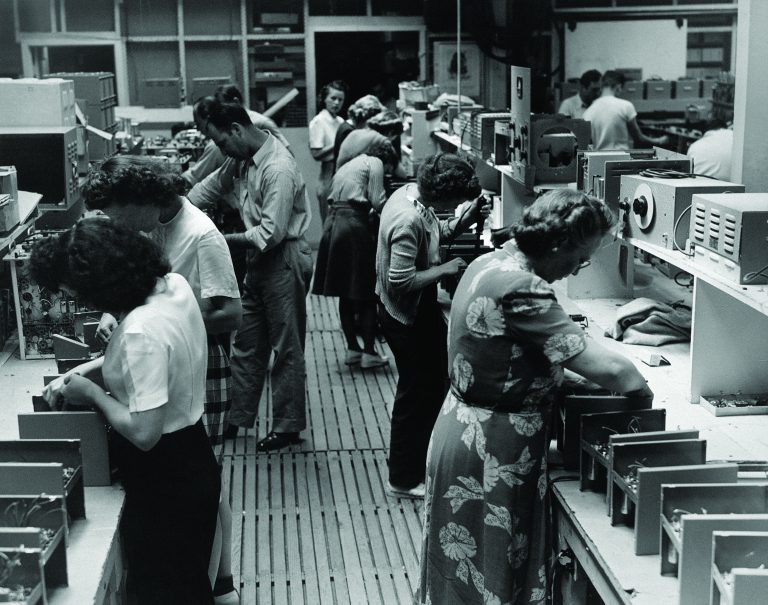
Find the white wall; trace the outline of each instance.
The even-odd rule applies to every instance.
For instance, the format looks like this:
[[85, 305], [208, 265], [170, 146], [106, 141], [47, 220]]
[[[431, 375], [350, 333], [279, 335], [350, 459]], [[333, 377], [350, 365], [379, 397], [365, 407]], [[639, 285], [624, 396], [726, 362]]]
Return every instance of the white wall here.
[[616, 68], [643, 68], [642, 79], [658, 76], [664, 79], [676, 79], [685, 75], [687, 54], [687, 20], [679, 29], [674, 19], [653, 20], [590, 22], [579, 22], [573, 32], [565, 27], [565, 78], [576, 78], [589, 69], [597, 69], [602, 72]]
[[319, 162], [313, 159], [309, 150], [308, 127], [296, 127], [292, 128], [281, 128], [281, 131], [289, 142], [293, 151], [300, 171], [304, 179], [309, 196], [310, 206], [312, 216], [309, 229], [306, 235], [308, 242], [315, 248], [319, 242], [322, 234], [322, 221], [319, 214], [316, 192], [319, 176]]

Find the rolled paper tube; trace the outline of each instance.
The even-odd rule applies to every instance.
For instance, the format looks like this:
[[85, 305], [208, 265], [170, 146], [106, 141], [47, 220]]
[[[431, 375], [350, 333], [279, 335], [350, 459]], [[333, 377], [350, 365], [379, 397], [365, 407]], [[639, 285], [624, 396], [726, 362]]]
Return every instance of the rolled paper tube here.
[[270, 117], [282, 109], [286, 105], [294, 99], [299, 93], [298, 88], [294, 88], [288, 92], [284, 95], [263, 113], [263, 116]]

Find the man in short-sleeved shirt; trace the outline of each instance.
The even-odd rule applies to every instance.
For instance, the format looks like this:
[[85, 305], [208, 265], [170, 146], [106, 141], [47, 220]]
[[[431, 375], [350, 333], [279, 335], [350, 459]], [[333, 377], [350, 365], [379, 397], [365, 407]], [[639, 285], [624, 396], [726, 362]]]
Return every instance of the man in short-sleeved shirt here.
[[733, 142], [733, 130], [719, 126], [714, 126], [698, 140], [691, 144], [686, 154], [694, 160], [694, 172], [726, 181], [731, 180], [731, 173]]
[[664, 145], [668, 141], [667, 137], [656, 138], [647, 136], [642, 133], [636, 121], [637, 113], [633, 104], [629, 101], [615, 96], [622, 90], [624, 78], [621, 73], [614, 71], [607, 71], [603, 76], [602, 83], [603, 87], [601, 96], [592, 103], [583, 114], [583, 119], [591, 122], [593, 150], [628, 150], [634, 147], [633, 141], [650, 145]]
[[561, 102], [558, 113], [577, 119], [582, 119], [585, 111], [600, 95], [601, 91], [601, 75], [599, 71], [593, 69], [586, 72], [580, 77], [580, 91]]
[[233, 378], [233, 402], [230, 425], [254, 427], [257, 408], [264, 386], [270, 355], [274, 349], [276, 357], [272, 365], [272, 431], [256, 445], [259, 450], [278, 449], [300, 441], [298, 433], [306, 427], [304, 345], [306, 322], [306, 299], [312, 268], [311, 251], [305, 239], [310, 217], [304, 182], [293, 157], [276, 138], [252, 125], [241, 105], [208, 98], [195, 105], [195, 119], [228, 158], [220, 168], [189, 191], [189, 201], [198, 206], [213, 203], [233, 192], [247, 231], [224, 235], [230, 246], [244, 248], [249, 256], [243, 295], [243, 319], [235, 338], [231, 362]]

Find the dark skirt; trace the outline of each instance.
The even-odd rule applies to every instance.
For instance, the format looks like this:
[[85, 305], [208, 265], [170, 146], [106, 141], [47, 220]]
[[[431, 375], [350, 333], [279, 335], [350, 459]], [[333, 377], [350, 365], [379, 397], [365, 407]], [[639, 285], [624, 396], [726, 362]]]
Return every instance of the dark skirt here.
[[323, 233], [318, 251], [312, 294], [338, 297], [361, 301], [375, 300], [375, 282], [376, 236], [369, 221], [369, 204], [334, 202], [329, 215], [324, 224]]
[[140, 605], [213, 605], [213, 597], [208, 571], [216, 524], [220, 489], [220, 474], [201, 420], [196, 424], [162, 436], [159, 442], [149, 451], [142, 451], [117, 433], [113, 435], [113, 450], [119, 465], [126, 495], [122, 524], [130, 590]]

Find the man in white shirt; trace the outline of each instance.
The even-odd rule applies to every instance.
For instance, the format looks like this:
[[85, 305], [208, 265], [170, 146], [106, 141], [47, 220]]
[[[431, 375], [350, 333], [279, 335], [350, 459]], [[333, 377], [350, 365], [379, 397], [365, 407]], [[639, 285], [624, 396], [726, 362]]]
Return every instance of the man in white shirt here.
[[700, 174], [727, 181], [731, 181], [731, 166], [733, 143], [733, 130], [725, 127], [725, 122], [718, 120], [712, 120], [702, 138], [692, 143], [688, 150], [687, 155], [693, 159], [694, 172]]
[[621, 92], [624, 82], [624, 76], [618, 71], [608, 71], [603, 75], [601, 96], [592, 103], [583, 114], [583, 119], [591, 122], [593, 150], [630, 150], [635, 144], [656, 145], [665, 145], [668, 141], [668, 137], [650, 137], [643, 134], [637, 123], [637, 113], [634, 106], [630, 101], [615, 96]]
[[599, 71], [592, 69], [583, 73], [580, 79], [580, 88], [579, 92], [561, 102], [558, 113], [577, 119], [582, 119], [585, 111], [592, 103], [596, 99], [600, 96], [601, 90], [601, 75]]

